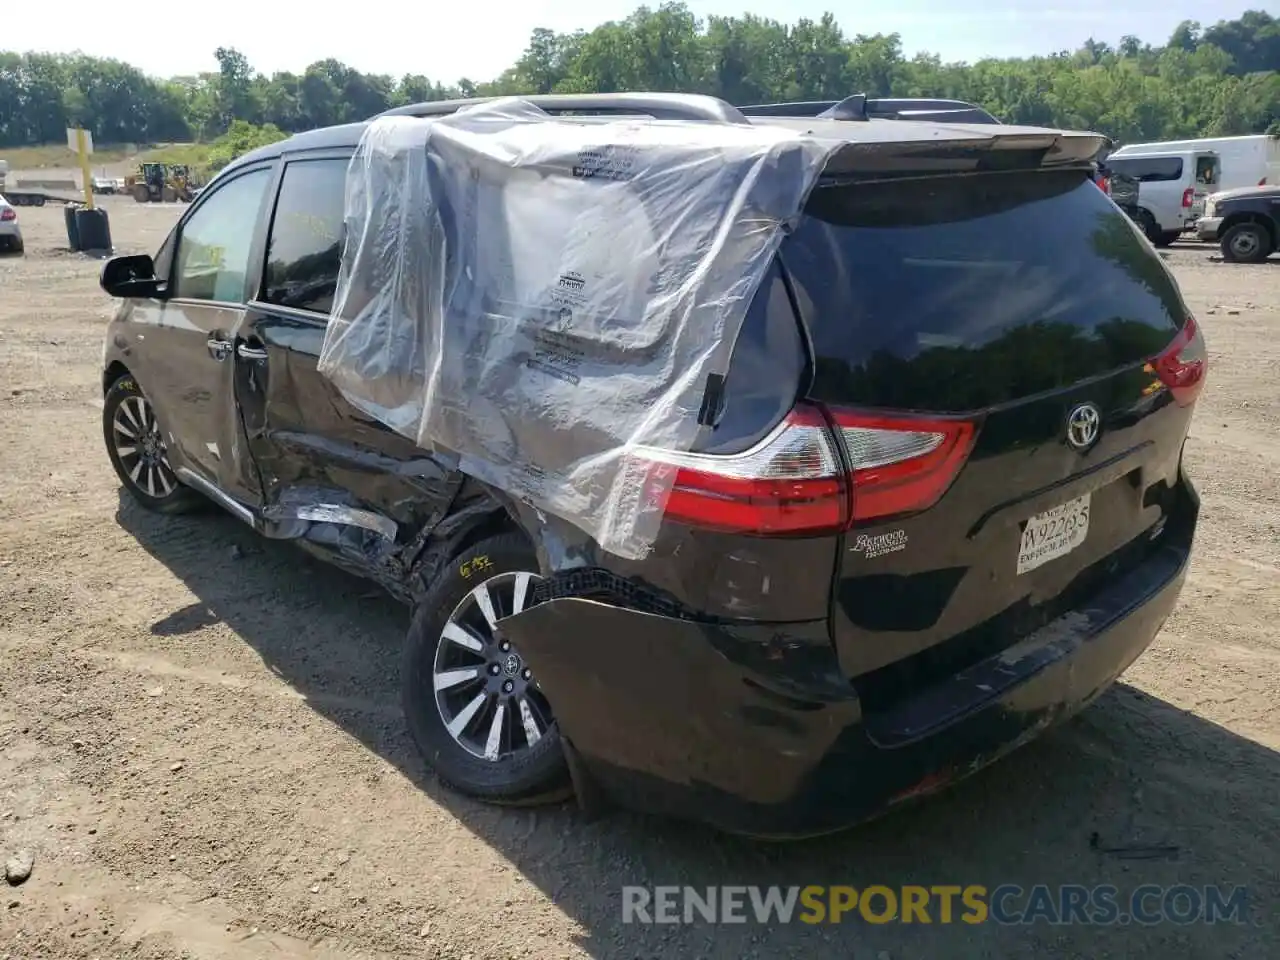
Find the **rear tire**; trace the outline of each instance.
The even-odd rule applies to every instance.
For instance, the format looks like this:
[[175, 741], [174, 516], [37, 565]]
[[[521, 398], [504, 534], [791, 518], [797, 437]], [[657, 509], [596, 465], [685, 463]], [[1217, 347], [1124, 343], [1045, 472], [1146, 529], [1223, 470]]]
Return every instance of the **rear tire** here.
[[1144, 209], [1139, 209], [1137, 217], [1137, 221], [1148, 239], [1153, 245], [1158, 245], [1163, 233], [1152, 214], [1148, 211]]
[[1266, 260], [1273, 251], [1273, 241], [1265, 227], [1257, 223], [1247, 222], [1234, 225], [1226, 231], [1221, 240], [1221, 249], [1224, 260], [1235, 263], [1257, 264]]
[[1163, 248], [1169, 247], [1182, 236], [1181, 231], [1167, 231], [1162, 233], [1158, 241], [1156, 242], [1156, 246]]
[[185, 513], [203, 506], [207, 501], [194, 491], [182, 485], [168, 461], [167, 451], [150, 402], [131, 375], [126, 374], [110, 385], [104, 399], [103, 422], [104, 437], [110, 461], [126, 491], [146, 510], [164, 514]]
[[515, 648], [489, 628], [485, 604], [496, 609], [498, 619], [520, 608], [538, 571], [537, 554], [519, 534], [503, 534], [480, 541], [446, 565], [416, 608], [405, 644], [402, 674], [402, 704], [410, 732], [424, 760], [446, 784], [473, 798], [499, 804], [532, 804], [560, 799], [570, 794], [568, 768], [550, 708]]

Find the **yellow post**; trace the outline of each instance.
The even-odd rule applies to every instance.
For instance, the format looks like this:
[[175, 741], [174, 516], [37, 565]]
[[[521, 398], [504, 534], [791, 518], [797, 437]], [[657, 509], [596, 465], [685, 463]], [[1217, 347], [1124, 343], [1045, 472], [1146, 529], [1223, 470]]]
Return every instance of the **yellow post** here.
[[83, 128], [77, 127], [76, 132], [79, 161], [82, 174], [82, 183], [85, 195], [86, 209], [94, 210], [94, 203], [92, 185], [92, 180], [87, 149], [85, 132]]

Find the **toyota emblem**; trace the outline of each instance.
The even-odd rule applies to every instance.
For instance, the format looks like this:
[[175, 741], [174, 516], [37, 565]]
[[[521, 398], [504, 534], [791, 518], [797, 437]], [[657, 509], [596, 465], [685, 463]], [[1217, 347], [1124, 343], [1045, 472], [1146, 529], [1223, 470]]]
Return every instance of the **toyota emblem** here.
[[1100, 431], [1101, 415], [1097, 406], [1091, 403], [1084, 403], [1073, 408], [1067, 418], [1066, 436], [1069, 444], [1077, 450], [1084, 451], [1091, 447], [1097, 439]]

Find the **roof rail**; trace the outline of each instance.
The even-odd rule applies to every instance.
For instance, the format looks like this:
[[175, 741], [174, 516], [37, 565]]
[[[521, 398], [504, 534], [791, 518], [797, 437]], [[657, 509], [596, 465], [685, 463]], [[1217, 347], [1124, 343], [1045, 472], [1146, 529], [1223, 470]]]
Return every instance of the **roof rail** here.
[[[718, 98], [704, 95], [654, 92], [550, 95], [523, 95], [519, 98], [549, 113], [579, 113], [599, 115], [645, 116], [665, 120], [685, 120], [741, 124], [749, 122], [739, 109]], [[462, 108], [499, 99], [499, 97], [481, 97], [467, 99], [431, 101], [394, 108], [376, 116], [390, 116], [437, 117], [451, 114]]]
[[995, 124], [1001, 122], [977, 105], [962, 100], [922, 98], [867, 98], [865, 94], [857, 94], [839, 101], [808, 101], [742, 106], [737, 109], [747, 117], [808, 117], [855, 121], [878, 119], [922, 120]]

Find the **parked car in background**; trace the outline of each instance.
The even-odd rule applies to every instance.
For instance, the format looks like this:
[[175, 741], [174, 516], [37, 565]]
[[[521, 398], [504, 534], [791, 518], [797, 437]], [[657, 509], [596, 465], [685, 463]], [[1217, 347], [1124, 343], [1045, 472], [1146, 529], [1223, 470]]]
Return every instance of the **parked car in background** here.
[[[705, 440], [688, 452], [651, 451], [679, 469], [651, 555], [627, 561], [357, 411], [316, 367], [340, 275], [347, 169], [366, 124], [304, 132], [239, 158], [204, 189], [155, 255], [116, 258], [103, 266], [102, 288], [123, 302], [105, 332], [102, 427], [107, 454], [128, 496], [165, 515], [211, 500], [264, 535], [294, 542], [382, 585], [414, 606], [403, 659], [402, 704], [415, 744], [444, 781], [488, 802], [531, 802], [568, 789], [757, 836], [825, 833], [962, 778], [1092, 702], [1145, 650], [1174, 606], [1187, 570], [1200, 505], [1181, 453], [1208, 364], [1204, 339], [1170, 272], [1090, 177], [1103, 136], [989, 124], [880, 119], [872, 101], [821, 115], [754, 115], [712, 98], [665, 94], [529, 97], [545, 111], [652, 116], [673, 121], [772, 125], [842, 143], [760, 283], [725, 371]], [[441, 118], [467, 102], [398, 107], [397, 115]]]
[[1134, 178], [1112, 169], [1104, 163], [1100, 163], [1097, 168], [1095, 179], [1101, 189], [1133, 220], [1141, 224], [1141, 217], [1139, 205], [1139, 184]]
[[21, 254], [24, 250], [24, 242], [16, 209], [0, 194], [0, 251], [4, 252]]
[[1137, 181], [1139, 186], [1136, 219], [1152, 243], [1158, 246], [1169, 246], [1186, 231], [1194, 228], [1195, 221], [1202, 215], [1204, 202], [1210, 193], [1218, 189], [1219, 160], [1216, 154], [1198, 151], [1128, 155], [1123, 147], [1107, 156], [1105, 163], [1108, 169]]
[[1197, 221], [1196, 230], [1199, 239], [1220, 244], [1224, 259], [1230, 262], [1247, 263], [1261, 263], [1280, 247], [1280, 184], [1273, 186], [1244, 188], [1212, 194], [1206, 201], [1205, 215]]
[[1211, 152], [1218, 155], [1220, 162], [1218, 189], [1223, 190], [1265, 185], [1280, 185], [1280, 137], [1263, 134], [1132, 144], [1121, 147], [1111, 155], [1123, 158], [1150, 155], [1166, 155], [1173, 152]]

